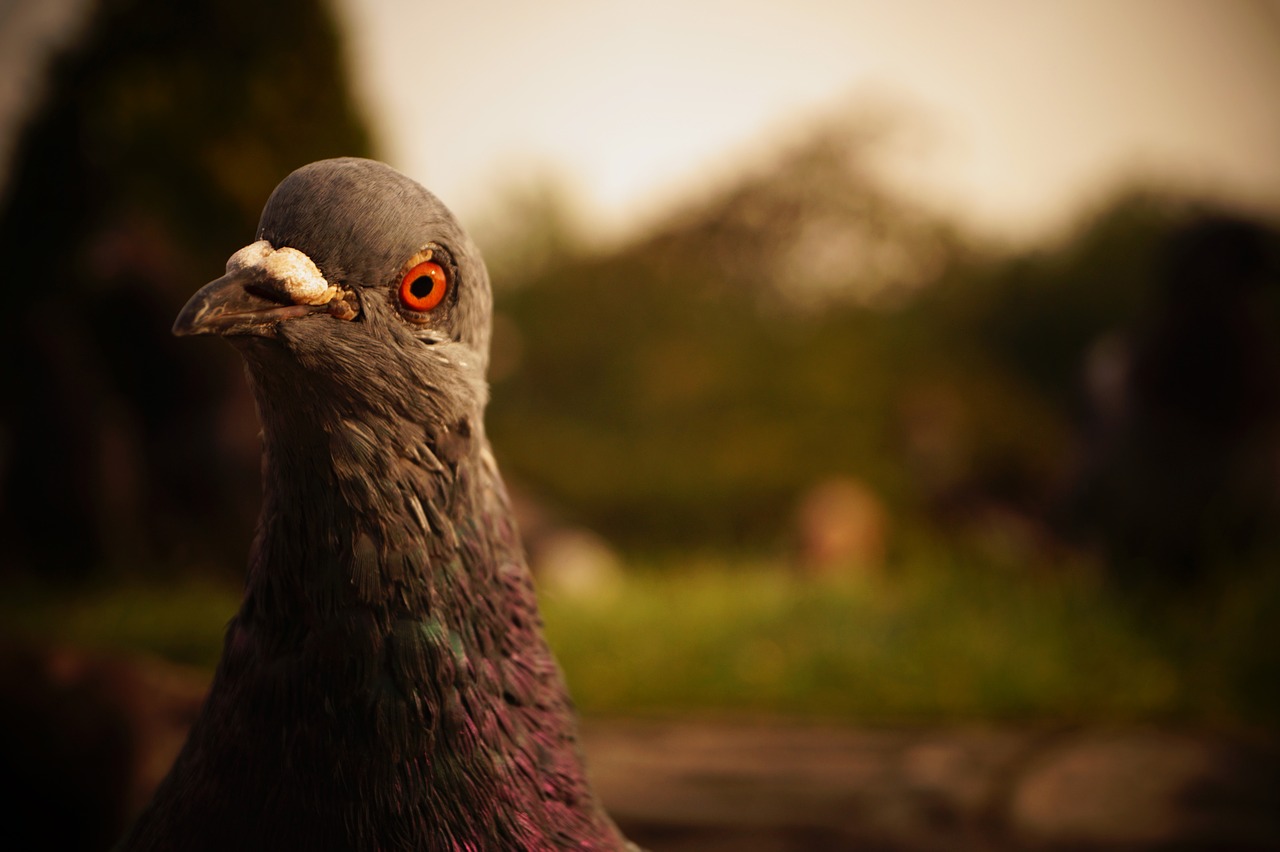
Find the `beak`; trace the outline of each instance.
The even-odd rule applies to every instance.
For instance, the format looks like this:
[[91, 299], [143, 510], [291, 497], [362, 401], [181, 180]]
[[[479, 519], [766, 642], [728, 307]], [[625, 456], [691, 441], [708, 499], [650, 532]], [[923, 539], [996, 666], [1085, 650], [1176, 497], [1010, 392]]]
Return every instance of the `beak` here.
[[252, 285], [261, 279], [250, 267], [234, 271], [209, 283], [195, 293], [180, 312], [173, 327], [173, 333], [178, 336], [213, 334], [226, 336], [246, 334], [272, 337], [275, 322], [325, 310], [324, 306], [282, 304], [263, 295], [264, 289]]
[[215, 334], [223, 336], [248, 335], [274, 337], [278, 321], [297, 318], [315, 313], [327, 313], [344, 320], [352, 319], [357, 313], [346, 300], [338, 299], [322, 304], [297, 304], [283, 294], [276, 298], [273, 289], [265, 285], [261, 274], [251, 266], [235, 270], [207, 284], [193, 295], [178, 315], [172, 330], [176, 336]]

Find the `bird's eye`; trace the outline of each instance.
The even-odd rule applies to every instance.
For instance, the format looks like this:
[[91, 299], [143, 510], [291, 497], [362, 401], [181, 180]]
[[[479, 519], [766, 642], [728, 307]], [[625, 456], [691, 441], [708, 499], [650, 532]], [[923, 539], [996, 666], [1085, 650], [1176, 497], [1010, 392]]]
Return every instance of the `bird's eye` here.
[[414, 265], [403, 277], [399, 287], [399, 298], [402, 305], [407, 309], [418, 312], [427, 312], [438, 306], [446, 294], [448, 285], [446, 273], [438, 263], [425, 261]]

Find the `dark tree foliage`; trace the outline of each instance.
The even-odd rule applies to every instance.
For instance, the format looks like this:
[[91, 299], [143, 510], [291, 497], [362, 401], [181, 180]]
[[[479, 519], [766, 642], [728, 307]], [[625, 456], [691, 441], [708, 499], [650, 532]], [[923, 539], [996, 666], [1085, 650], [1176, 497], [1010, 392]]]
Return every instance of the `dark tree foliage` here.
[[368, 153], [369, 138], [346, 85], [339, 37], [327, 3], [308, 0], [256, 3], [245, 0], [100, 0], [93, 9], [86, 37], [54, 63], [49, 94], [22, 136], [0, 219], [0, 249], [7, 262], [4, 292], [9, 331], [0, 343], [6, 386], [0, 406], [0, 564], [69, 576], [82, 575], [104, 562], [140, 565], [155, 559], [223, 553], [228, 564], [238, 564], [252, 523], [258, 449], [250, 408], [231, 353], [175, 344], [167, 332], [177, 309], [195, 287], [218, 274], [228, 253], [251, 239], [262, 201], [280, 177], [303, 163], [327, 156]]
[[1200, 579], [1215, 562], [1236, 562], [1280, 544], [1280, 287], [1280, 232], [1235, 215], [1201, 215], [1167, 233], [1154, 247], [1148, 291], [1136, 320], [1096, 342], [1085, 352], [1083, 459], [1066, 506], [1068, 530], [1098, 543], [1132, 581], [1183, 587]]

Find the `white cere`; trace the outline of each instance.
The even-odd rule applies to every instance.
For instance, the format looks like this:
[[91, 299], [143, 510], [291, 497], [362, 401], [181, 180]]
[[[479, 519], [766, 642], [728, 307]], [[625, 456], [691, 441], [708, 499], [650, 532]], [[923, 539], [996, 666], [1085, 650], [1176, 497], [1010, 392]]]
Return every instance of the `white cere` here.
[[323, 305], [333, 300], [339, 293], [338, 288], [329, 285], [312, 260], [304, 253], [292, 248], [286, 247], [275, 251], [263, 260], [263, 266], [270, 277], [279, 282], [287, 294], [298, 304]]
[[226, 266], [226, 272], [229, 274], [260, 264], [266, 257], [272, 253], [273, 249], [269, 242], [265, 240], [260, 240], [236, 251], [228, 260]]
[[279, 287], [295, 304], [316, 305], [326, 305], [345, 293], [340, 288], [329, 284], [310, 257], [303, 252], [290, 247], [274, 249], [268, 241], [260, 240], [239, 250], [230, 257], [227, 263], [227, 272], [231, 273], [253, 267], [259, 270], [269, 284]]

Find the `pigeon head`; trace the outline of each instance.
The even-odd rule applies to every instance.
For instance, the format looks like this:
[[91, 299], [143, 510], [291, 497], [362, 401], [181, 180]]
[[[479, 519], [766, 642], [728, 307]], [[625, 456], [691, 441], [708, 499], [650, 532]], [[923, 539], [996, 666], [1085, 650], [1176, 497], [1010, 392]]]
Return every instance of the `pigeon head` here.
[[[423, 389], [438, 389], [437, 398], [473, 409], [484, 404], [483, 380], [488, 358], [491, 300], [488, 276], [479, 253], [447, 208], [422, 186], [382, 163], [352, 157], [316, 162], [294, 171], [277, 186], [264, 207], [255, 241], [231, 255], [224, 275], [196, 292], [173, 325], [177, 335], [218, 334], [232, 342], [245, 356], [261, 404], [267, 395], [309, 396], [345, 413], [422, 396]], [[466, 411], [441, 412], [439, 417], [464, 416]]]

